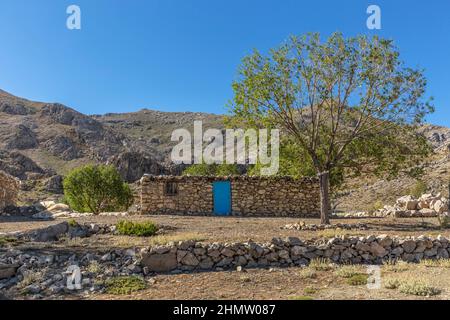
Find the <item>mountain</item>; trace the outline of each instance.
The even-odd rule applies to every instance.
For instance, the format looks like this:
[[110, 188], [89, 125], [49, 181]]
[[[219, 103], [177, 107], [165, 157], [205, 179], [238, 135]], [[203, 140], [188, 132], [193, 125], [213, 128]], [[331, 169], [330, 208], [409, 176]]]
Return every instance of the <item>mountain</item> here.
[[[171, 132], [178, 128], [192, 128], [195, 120], [202, 120], [205, 128], [223, 128], [222, 116], [210, 114], [185, 112], [181, 113], [174, 113], [155, 111], [144, 109], [137, 112], [88, 116], [61, 104], [36, 102], [17, 97], [0, 90], [0, 168], [26, 181], [27, 172], [53, 174], [64, 174], [73, 167], [89, 163], [113, 163], [120, 169], [126, 179], [131, 182], [139, 179], [144, 172], [156, 173], [180, 172], [168, 164], [171, 147], [174, 143], [170, 141]], [[34, 169], [30, 171], [23, 169], [14, 169], [18, 162], [14, 160], [19, 153], [33, 163]]]

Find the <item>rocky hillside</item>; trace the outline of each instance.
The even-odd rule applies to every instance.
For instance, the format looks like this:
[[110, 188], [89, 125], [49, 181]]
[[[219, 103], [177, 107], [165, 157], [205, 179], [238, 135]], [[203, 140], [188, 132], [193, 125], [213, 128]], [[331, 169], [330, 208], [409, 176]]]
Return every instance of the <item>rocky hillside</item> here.
[[87, 116], [73, 109], [58, 103], [48, 103], [36, 102], [16, 97], [0, 89], [0, 169], [25, 181], [42, 179], [64, 174], [73, 167], [88, 163], [111, 163], [117, 166], [125, 179], [131, 182], [138, 180], [145, 173], [161, 174], [166, 173], [178, 173], [182, 169], [169, 165], [168, 157], [173, 144], [170, 140], [171, 132], [177, 128], [192, 128], [194, 120], [202, 120], [205, 127], [222, 127], [222, 116], [198, 113], [171, 113], [155, 111], [145, 109], [131, 113]]

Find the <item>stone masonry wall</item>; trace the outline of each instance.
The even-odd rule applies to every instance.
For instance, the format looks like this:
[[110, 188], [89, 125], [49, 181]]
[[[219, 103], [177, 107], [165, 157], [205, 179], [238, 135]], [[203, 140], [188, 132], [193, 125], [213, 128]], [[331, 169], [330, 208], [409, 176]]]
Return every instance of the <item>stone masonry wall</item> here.
[[19, 190], [19, 182], [17, 179], [2, 171], [0, 171], [0, 210], [10, 205], [14, 205], [17, 199], [18, 194]]
[[179, 242], [175, 244], [142, 249], [142, 266], [147, 267], [149, 272], [168, 272], [174, 270], [184, 271], [205, 270], [223, 270], [235, 268], [239, 266], [246, 268], [299, 266], [308, 265], [312, 259], [319, 258], [327, 259], [331, 262], [339, 264], [380, 264], [384, 261], [395, 261], [418, 262], [425, 259], [448, 259], [450, 254], [450, 244], [447, 238], [440, 236], [434, 239], [424, 236], [409, 238], [392, 237], [385, 235], [372, 235], [365, 237], [340, 237], [310, 241], [304, 241], [292, 236], [285, 239], [275, 238], [269, 243], [246, 242], [242, 243], [205, 243], [190, 241]]
[[[286, 177], [276, 177], [266, 178], [241, 176], [224, 178], [212, 177], [172, 176], [155, 176], [145, 175], [141, 180], [141, 213], [159, 214], [164, 213], [176, 214], [213, 215], [213, 181], [231, 180], [231, 193], [232, 215], [241, 216], [309, 216], [318, 217], [320, 210], [320, 197], [318, 181], [314, 178], [294, 179]], [[177, 187], [177, 195], [166, 195], [166, 183], [175, 183]]]

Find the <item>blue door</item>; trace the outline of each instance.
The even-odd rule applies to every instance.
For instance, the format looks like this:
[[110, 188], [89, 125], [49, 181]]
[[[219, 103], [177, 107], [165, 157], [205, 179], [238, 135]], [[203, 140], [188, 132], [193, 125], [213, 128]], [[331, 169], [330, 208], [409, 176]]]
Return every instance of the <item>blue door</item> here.
[[225, 216], [231, 214], [231, 185], [230, 181], [217, 181], [213, 183], [213, 192], [214, 214], [216, 215]]

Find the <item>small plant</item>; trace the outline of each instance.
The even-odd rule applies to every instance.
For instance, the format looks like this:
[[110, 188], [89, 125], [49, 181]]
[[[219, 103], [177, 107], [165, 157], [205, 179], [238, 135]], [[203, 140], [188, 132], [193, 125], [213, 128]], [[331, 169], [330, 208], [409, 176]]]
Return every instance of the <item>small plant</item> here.
[[68, 225], [73, 228], [76, 228], [78, 225], [77, 221], [75, 219], [72, 219], [68, 220]]
[[144, 237], [148, 236], [152, 236], [156, 233], [158, 229], [157, 225], [150, 221], [144, 222], [134, 222], [130, 221], [122, 220], [116, 226], [117, 233], [121, 235], [134, 236], [140, 236]]
[[23, 273], [23, 278], [19, 285], [19, 287], [23, 288], [28, 286], [32, 284], [44, 281], [45, 277], [46, 272], [47, 274], [48, 268], [45, 268], [41, 270], [28, 270]]
[[122, 276], [118, 277], [114, 277], [109, 279], [105, 281], [106, 291], [109, 294], [120, 295], [131, 294], [131, 293], [146, 289], [147, 285], [145, 281], [141, 278], [136, 276]]
[[399, 279], [395, 278], [387, 278], [385, 282], [385, 288], [388, 289], [398, 289], [399, 285], [400, 287], [401, 281]]
[[304, 294], [307, 295], [313, 295], [313, 294], [317, 293], [318, 290], [315, 288], [310, 287], [306, 287], [304, 290]]
[[416, 198], [419, 198], [422, 194], [426, 193], [427, 189], [427, 184], [421, 180], [417, 180], [415, 184], [410, 188], [409, 193], [410, 194]]
[[350, 285], [354, 286], [365, 285], [367, 284], [368, 276], [367, 274], [357, 274], [347, 278], [347, 283]]
[[374, 212], [378, 210], [383, 209], [384, 205], [382, 201], [380, 200], [375, 201], [370, 207], [369, 210], [370, 212]]
[[291, 296], [287, 298], [290, 300], [314, 300], [314, 298], [310, 296]]
[[8, 245], [13, 244], [18, 241], [17, 240], [16, 238], [6, 237], [2, 237], [4, 236], [0, 237], [0, 247], [3, 247]]
[[321, 258], [315, 258], [310, 261], [310, 263], [309, 267], [314, 270], [319, 271], [329, 271], [333, 269], [334, 268], [330, 260], [329, 259]]
[[100, 272], [102, 270], [101, 266], [98, 261], [94, 260], [90, 262], [87, 268], [87, 271], [91, 273], [96, 274]]
[[439, 289], [431, 286], [422, 281], [418, 280], [408, 280], [401, 282], [398, 288], [401, 293], [419, 296], [432, 296], [437, 295], [442, 291]]
[[299, 273], [300, 278], [305, 279], [313, 279], [317, 277], [317, 275], [315, 271], [308, 267], [309, 268], [306, 268], [302, 269]]
[[360, 267], [353, 265], [342, 265], [344, 266], [340, 266], [335, 272], [336, 275], [343, 278], [350, 278], [356, 275], [361, 274], [361, 270]]
[[401, 272], [409, 270], [408, 269], [408, 263], [407, 263], [403, 261], [392, 260], [388, 260], [383, 262], [383, 266], [384, 270], [397, 273], [397, 272]]

